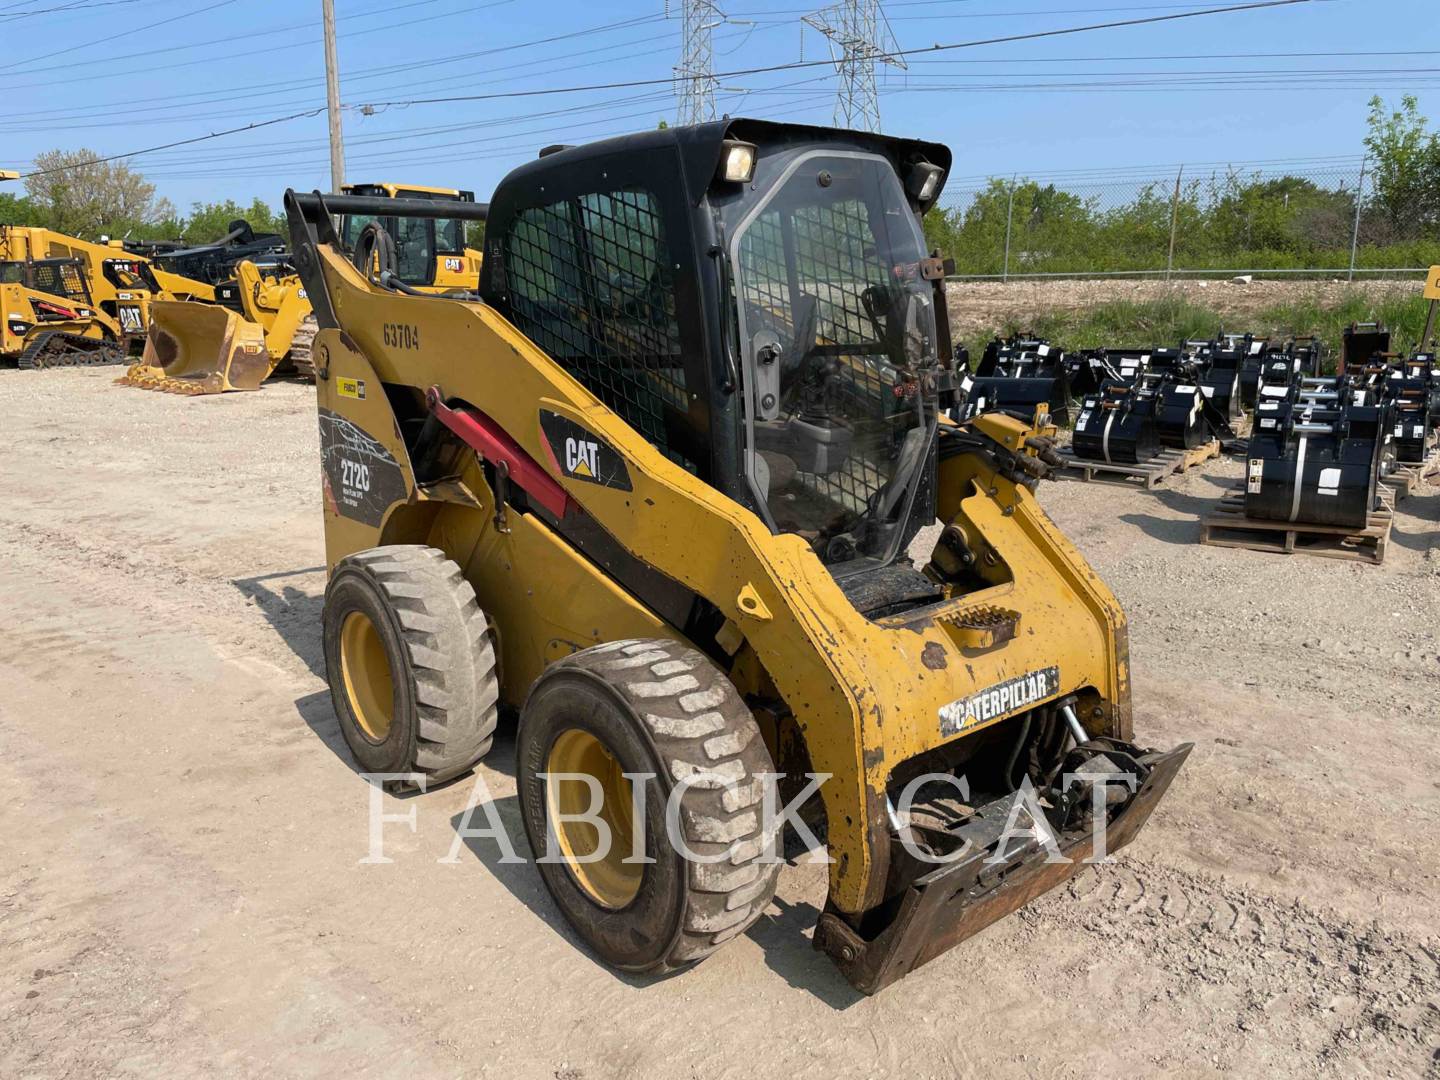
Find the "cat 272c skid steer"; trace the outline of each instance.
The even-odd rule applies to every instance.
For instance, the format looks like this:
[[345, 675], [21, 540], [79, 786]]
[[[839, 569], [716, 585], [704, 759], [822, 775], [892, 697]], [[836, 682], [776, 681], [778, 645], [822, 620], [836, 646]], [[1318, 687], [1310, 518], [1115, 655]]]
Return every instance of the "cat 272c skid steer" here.
[[[960, 425], [941, 418], [952, 377], [941, 260], [926, 256], [919, 218], [937, 199], [951, 155], [942, 145], [870, 134], [738, 119], [652, 132], [545, 153], [505, 177], [488, 208], [287, 192], [293, 254], [321, 326], [315, 342], [329, 580], [322, 623], [331, 695], [348, 744], [365, 772], [404, 774], [415, 787], [461, 775], [489, 749], [500, 710], [518, 712], [516, 777], [525, 830], [547, 888], [579, 935], [611, 965], [657, 973], [700, 959], [745, 930], [770, 903], [778, 871], [774, 806], [802, 806], [833, 860], [815, 940], [859, 990], [874, 992], [1078, 872], [1104, 829], [1110, 851], [1134, 838], [1191, 750], [1149, 751], [1133, 745], [1126, 619], [1112, 595], [1036, 504], [1032, 488], [1056, 457], [1047, 420], [987, 414]], [[336, 217], [379, 214], [488, 220], [478, 294], [421, 295], [396, 278], [378, 230], [348, 258]], [[922, 573], [909, 560], [918, 532], [941, 522]]]

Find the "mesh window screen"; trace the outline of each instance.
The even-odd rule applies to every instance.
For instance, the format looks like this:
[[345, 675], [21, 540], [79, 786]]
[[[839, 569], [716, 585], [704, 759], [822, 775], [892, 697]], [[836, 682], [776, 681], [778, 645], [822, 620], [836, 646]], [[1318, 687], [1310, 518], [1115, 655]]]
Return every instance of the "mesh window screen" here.
[[[827, 383], [827, 412], [844, 420], [855, 434], [855, 448], [842, 467], [826, 474], [798, 473], [803, 490], [788, 493], [792, 503], [809, 495], [834, 504], [850, 514], [860, 514], [888, 480], [897, 446], [894, 435], [908, 426], [908, 421], [892, 426], [888, 416], [897, 409], [892, 391], [897, 375], [877, 340], [878, 332], [862, 300], [868, 288], [886, 289], [889, 275], [879, 252], [865, 204], [857, 199], [767, 211], [751, 223], [739, 242], [744, 301], [760, 320], [777, 326], [787, 342], [796, 332], [789, 319], [798, 306], [791, 299], [792, 293], [817, 300], [815, 332], [820, 351], [831, 354], [836, 371]], [[782, 526], [797, 508], [771, 500], [772, 509]], [[813, 519], [816, 511], [800, 509], [798, 517]], [[908, 416], [908, 405], [899, 407]]]
[[33, 264], [33, 288], [60, 297], [80, 301], [88, 301], [88, 290], [78, 267], [74, 264], [43, 262]]
[[657, 448], [682, 464], [687, 464], [668, 444], [665, 420], [666, 407], [684, 413], [688, 405], [676, 308], [673, 271], [657, 200], [647, 191], [630, 189], [589, 195], [518, 214], [505, 243], [514, 324]]

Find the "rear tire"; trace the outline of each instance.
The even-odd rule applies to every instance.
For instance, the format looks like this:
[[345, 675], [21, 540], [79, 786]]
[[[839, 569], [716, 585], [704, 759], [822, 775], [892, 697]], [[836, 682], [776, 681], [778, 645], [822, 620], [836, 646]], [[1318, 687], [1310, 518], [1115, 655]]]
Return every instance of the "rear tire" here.
[[[579, 845], [550, 819], [550, 806], [567, 802], [563, 780], [552, 788], [540, 773], [602, 772], [600, 791], [612, 790], [620, 773], [649, 773], [645, 792], [644, 853], [656, 861], [629, 870], [613, 864], [594, 871], [562, 861], [537, 861], [543, 880], [567, 920], [603, 959], [622, 970], [661, 973], [700, 960], [748, 928], [771, 902], [780, 864], [761, 861], [772, 849], [773, 837], [762, 835], [763, 782], [759, 776], [774, 769], [754, 717], [722, 671], [695, 649], [669, 640], [629, 640], [585, 649], [550, 666], [535, 683], [522, 713], [517, 736], [517, 785], [527, 837], [537, 860], [545, 859], [554, 833], [557, 860]], [[699, 777], [680, 797], [678, 822], [687, 848], [710, 862], [689, 861], [666, 839], [665, 808], [680, 777]], [[629, 781], [611, 835], [634, 833]], [[601, 769], [555, 767], [597, 761]], [[629, 857], [628, 837], [615, 845]], [[610, 822], [609, 799], [601, 816]]]
[[[459, 567], [436, 548], [414, 545], [395, 545], [364, 550], [338, 562], [327, 586], [323, 618], [324, 649], [332, 700], [344, 738], [363, 771], [375, 773], [416, 773], [433, 785], [464, 773], [489, 750], [497, 720], [498, 683], [495, 650], [488, 623]], [[390, 787], [419, 786], [399, 780]]]

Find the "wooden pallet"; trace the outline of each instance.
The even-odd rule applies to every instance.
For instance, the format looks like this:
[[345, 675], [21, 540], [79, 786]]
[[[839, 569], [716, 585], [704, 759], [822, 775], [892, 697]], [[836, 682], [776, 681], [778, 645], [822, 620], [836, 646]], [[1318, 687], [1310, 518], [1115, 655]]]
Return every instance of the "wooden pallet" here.
[[1390, 474], [1384, 478], [1383, 483], [1394, 490], [1397, 499], [1402, 499], [1409, 496], [1428, 479], [1434, 479], [1440, 472], [1440, 448], [1436, 448], [1423, 462], [1410, 462], [1397, 464]]
[[1077, 457], [1068, 446], [1060, 451], [1064, 463], [1051, 473], [1057, 479], [1116, 484], [1151, 489], [1173, 474], [1182, 473], [1221, 453], [1219, 439], [1213, 439], [1201, 446], [1190, 450], [1165, 448], [1154, 458], [1142, 464], [1110, 463]]
[[1223, 495], [1213, 510], [1202, 519], [1200, 543], [1208, 545], [1292, 554], [1297, 553], [1378, 564], [1383, 562], [1392, 528], [1394, 493], [1380, 487], [1381, 507], [1369, 513], [1366, 528], [1359, 530], [1346, 526], [1313, 525], [1246, 517], [1244, 505], [1244, 488], [1240, 487]]

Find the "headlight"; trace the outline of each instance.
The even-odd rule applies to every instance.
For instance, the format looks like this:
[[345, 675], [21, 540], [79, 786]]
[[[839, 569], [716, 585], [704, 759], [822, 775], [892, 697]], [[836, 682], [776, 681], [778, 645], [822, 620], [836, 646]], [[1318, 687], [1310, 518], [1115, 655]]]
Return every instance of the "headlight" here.
[[753, 176], [757, 151], [755, 145], [733, 140], [725, 140], [722, 144], [722, 152], [720, 172], [720, 178], [727, 182], [743, 184], [749, 182]]
[[944, 170], [938, 166], [927, 162], [917, 162], [912, 166], [906, 181], [907, 192], [919, 204], [924, 206], [932, 202], [938, 193], [941, 182], [944, 176]]

